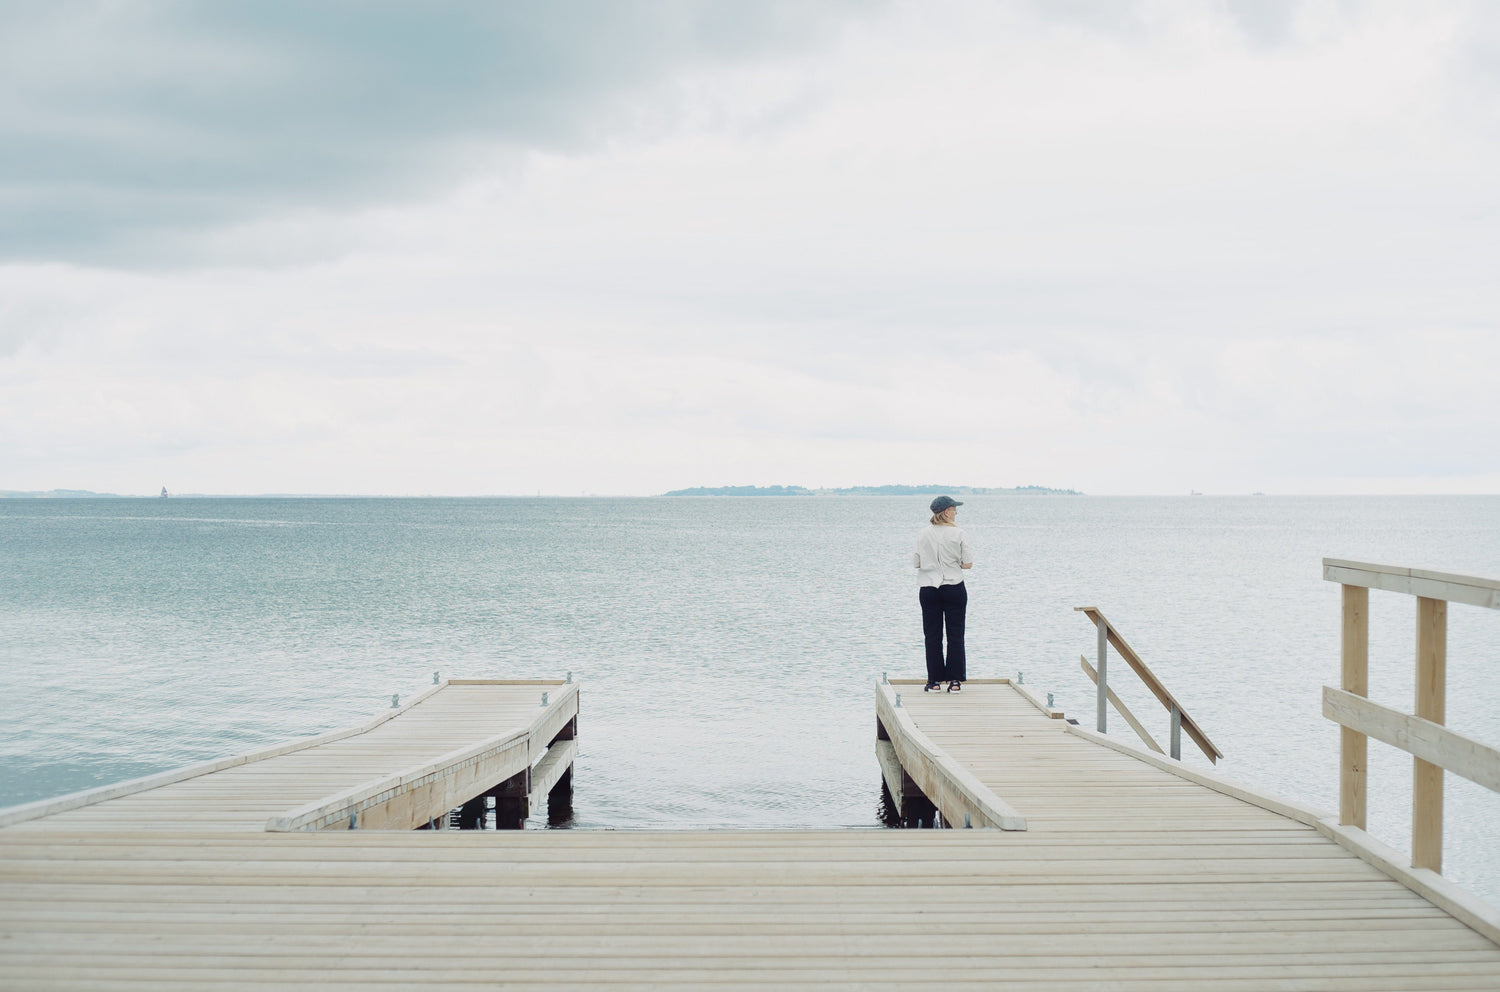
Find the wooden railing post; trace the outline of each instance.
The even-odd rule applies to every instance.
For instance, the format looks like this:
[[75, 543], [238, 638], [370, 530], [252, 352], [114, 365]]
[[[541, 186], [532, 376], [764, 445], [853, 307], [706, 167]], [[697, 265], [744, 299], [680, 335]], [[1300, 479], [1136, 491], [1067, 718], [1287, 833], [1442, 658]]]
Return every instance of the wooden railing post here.
[[1097, 624], [1097, 655], [1096, 659], [1097, 679], [1096, 687], [1097, 731], [1102, 734], [1106, 733], [1108, 693], [1106, 667], [1108, 647], [1108, 626], [1101, 616]]
[[[1417, 597], [1417, 666], [1415, 715], [1438, 724], [1445, 722], [1446, 642], [1447, 602], [1437, 599]], [[1443, 794], [1443, 768], [1414, 757], [1412, 856], [1413, 868], [1426, 868], [1440, 873], [1442, 868]]]
[[[1500, 580], [1420, 569], [1324, 558], [1324, 578], [1343, 586], [1343, 622], [1342, 639], [1343, 689], [1324, 686], [1323, 713], [1341, 725], [1340, 823], [1365, 828], [1367, 739], [1373, 737], [1413, 755], [1411, 867], [1442, 872], [1444, 771], [1451, 771], [1500, 793], [1500, 750], [1446, 728], [1446, 634], [1448, 603], [1461, 603], [1500, 611]], [[1378, 705], [1368, 699], [1368, 588], [1407, 594], [1416, 598], [1416, 674], [1414, 714]]]
[[[1341, 686], [1345, 691], [1361, 696], [1368, 696], [1368, 588], [1346, 584], [1342, 586], [1342, 629], [1341, 644], [1342, 666]], [[1362, 830], [1366, 828], [1366, 797], [1368, 737], [1347, 727], [1341, 727], [1340, 824], [1354, 826]]]

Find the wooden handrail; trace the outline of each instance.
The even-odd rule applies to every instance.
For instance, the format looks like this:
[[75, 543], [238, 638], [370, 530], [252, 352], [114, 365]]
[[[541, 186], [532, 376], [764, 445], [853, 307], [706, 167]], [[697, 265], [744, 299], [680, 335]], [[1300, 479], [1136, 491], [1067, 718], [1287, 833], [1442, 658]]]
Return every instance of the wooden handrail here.
[[1110, 694], [1107, 682], [1106, 645], [1113, 645], [1115, 649], [1169, 713], [1172, 721], [1171, 734], [1171, 757], [1181, 760], [1179, 728], [1187, 733], [1213, 764], [1223, 755], [1138, 655], [1124, 640], [1096, 606], [1075, 607], [1095, 624], [1099, 634], [1098, 643], [1097, 672], [1090, 675], [1095, 679], [1097, 690], [1097, 729], [1102, 734], [1106, 728], [1106, 708]]
[[1500, 609], [1500, 580], [1426, 570], [1328, 558], [1323, 560], [1324, 579], [1347, 586], [1379, 589], [1450, 602]]
[[[1441, 873], [1445, 768], [1496, 791], [1500, 791], [1500, 752], [1445, 728], [1447, 607], [1450, 601], [1500, 610], [1500, 580], [1371, 563], [1324, 558], [1324, 578], [1342, 585], [1341, 689], [1324, 686], [1324, 715], [1341, 726], [1339, 824], [1366, 829], [1367, 742], [1370, 736], [1413, 754], [1413, 792], [1412, 867]], [[1415, 596], [1417, 626], [1415, 714], [1407, 714], [1368, 701], [1368, 591], [1373, 588]]]

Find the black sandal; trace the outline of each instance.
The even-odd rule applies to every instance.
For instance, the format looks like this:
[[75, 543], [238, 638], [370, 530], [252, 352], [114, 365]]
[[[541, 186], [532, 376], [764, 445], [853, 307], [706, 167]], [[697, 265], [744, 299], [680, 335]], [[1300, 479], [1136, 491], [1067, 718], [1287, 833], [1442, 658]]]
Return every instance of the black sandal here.
[[929, 692], [935, 690], [941, 691], [942, 689], [941, 683], [937, 681], [928, 681], [924, 688], [924, 692]]
[[947, 691], [950, 692], [956, 692], [961, 691], [962, 683], [959, 681], [955, 680], [949, 683]]

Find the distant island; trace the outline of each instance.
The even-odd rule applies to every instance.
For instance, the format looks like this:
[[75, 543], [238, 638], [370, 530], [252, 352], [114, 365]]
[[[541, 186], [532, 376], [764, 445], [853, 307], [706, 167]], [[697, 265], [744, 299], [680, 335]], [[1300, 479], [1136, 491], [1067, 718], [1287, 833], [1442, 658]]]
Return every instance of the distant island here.
[[1081, 491], [1031, 485], [1009, 488], [929, 485], [892, 485], [813, 489], [797, 486], [750, 486], [697, 487], [675, 490], [660, 494], [665, 497], [684, 496], [806, 496], [839, 495], [907, 496], [944, 494], [953, 495], [1046, 495], [1071, 496], [1084, 495]]
[[0, 498], [118, 498], [117, 494], [109, 493], [101, 493], [85, 490], [58, 489], [43, 491], [26, 491], [0, 490]]

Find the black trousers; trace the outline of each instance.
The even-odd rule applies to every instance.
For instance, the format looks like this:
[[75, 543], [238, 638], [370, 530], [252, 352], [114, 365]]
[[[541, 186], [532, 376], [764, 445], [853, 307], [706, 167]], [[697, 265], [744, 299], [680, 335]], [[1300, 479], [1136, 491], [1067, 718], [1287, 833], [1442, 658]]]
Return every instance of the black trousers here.
[[[967, 594], [965, 585], [961, 582], [957, 584], [920, 588], [919, 597], [923, 618], [927, 673], [929, 681], [966, 681], [966, 663], [964, 636]], [[945, 664], [943, 646], [943, 635], [945, 627], [947, 636], [947, 656]]]

